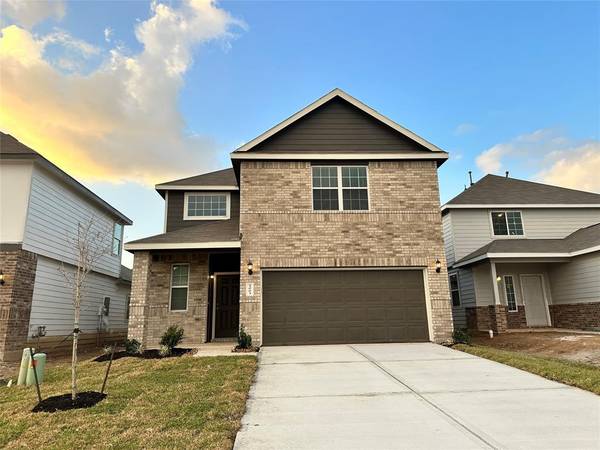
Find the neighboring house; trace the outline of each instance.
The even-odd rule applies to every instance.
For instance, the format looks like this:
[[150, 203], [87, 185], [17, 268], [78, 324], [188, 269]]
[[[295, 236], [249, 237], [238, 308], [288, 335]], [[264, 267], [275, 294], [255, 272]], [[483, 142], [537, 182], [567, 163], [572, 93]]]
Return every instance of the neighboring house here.
[[184, 345], [195, 346], [207, 341], [236, 338], [242, 325], [257, 344], [275, 345], [320, 343], [444, 341], [450, 338], [453, 328], [441, 228], [437, 169], [449, 155], [340, 90], [336, 89], [230, 154], [234, 167], [155, 186], [165, 201], [165, 229], [163, 234], [127, 243], [125, 249], [135, 252], [129, 334], [147, 347], [157, 347], [161, 335], [170, 324], [181, 324], [185, 331]]
[[131, 275], [129, 270], [121, 266], [123, 227], [132, 223], [129, 219], [53, 164], [8, 134], [0, 133], [0, 271], [3, 281], [0, 287], [0, 361], [20, 358], [22, 349], [41, 326], [45, 326], [46, 336], [40, 340], [41, 351], [59, 351], [72, 343], [68, 340], [59, 345], [63, 337], [73, 331], [73, 295], [59, 269], [62, 263], [67, 271], [73, 271], [76, 263], [76, 252], [69, 244], [67, 236], [76, 236], [78, 223], [84, 224], [93, 216], [98, 226], [113, 232], [113, 252], [99, 259], [96, 269], [89, 273], [82, 302], [80, 346], [94, 345], [110, 339], [125, 338], [127, 326], [127, 301], [130, 291]]
[[507, 329], [533, 327], [600, 328], [600, 195], [505, 177], [488, 175], [442, 206], [444, 237], [449, 274], [455, 327], [503, 332]]

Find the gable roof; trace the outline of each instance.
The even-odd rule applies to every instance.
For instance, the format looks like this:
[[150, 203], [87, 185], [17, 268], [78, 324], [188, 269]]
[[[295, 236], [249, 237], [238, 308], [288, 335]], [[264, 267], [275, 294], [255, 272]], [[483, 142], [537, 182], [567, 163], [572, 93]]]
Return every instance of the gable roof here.
[[61, 169], [34, 150], [23, 144], [11, 135], [0, 132], [0, 160], [27, 160], [36, 162], [55, 175], [86, 198], [119, 219], [127, 225], [131, 225], [132, 221], [126, 216]]
[[600, 207], [600, 194], [570, 189], [534, 182], [488, 174], [461, 193], [442, 206], [442, 210], [453, 208], [461, 208], [495, 206], [503, 207], [514, 206], [542, 207], [547, 206], [578, 207]]
[[200, 189], [213, 190], [238, 190], [238, 184], [233, 167], [194, 176], [162, 183], [155, 186], [155, 188], [162, 195], [164, 190], [196, 190]]
[[509, 258], [556, 257], [567, 258], [600, 250], [600, 222], [593, 225], [579, 229], [562, 239], [500, 239], [492, 241], [462, 258], [453, 264], [453, 268], [468, 265], [489, 258]]
[[[330, 92], [309, 105], [247, 143], [240, 147], [231, 154], [232, 159], [249, 159], [259, 155], [249, 155], [248, 153], [265, 141], [306, 116], [325, 105], [336, 100], [343, 100], [359, 110], [366, 115], [402, 136], [411, 140], [418, 144], [419, 149], [411, 157], [417, 156], [428, 159], [438, 159], [442, 160], [447, 159], [448, 154], [437, 147], [411, 131], [405, 128], [388, 118], [346, 93], [340, 89], [335, 89]], [[284, 159], [283, 155], [279, 155], [276, 159]], [[299, 153], [310, 152], [310, 150], [295, 153], [296, 155]], [[393, 156], [388, 154], [383, 156], [389, 158]]]

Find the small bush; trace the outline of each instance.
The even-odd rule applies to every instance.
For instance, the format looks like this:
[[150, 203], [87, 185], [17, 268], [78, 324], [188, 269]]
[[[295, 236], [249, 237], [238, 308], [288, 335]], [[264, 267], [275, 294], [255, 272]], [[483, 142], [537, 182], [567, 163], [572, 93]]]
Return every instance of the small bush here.
[[238, 338], [238, 348], [245, 349], [250, 349], [252, 346], [252, 339], [251, 335], [247, 334], [245, 330], [244, 325], [242, 325], [240, 329], [239, 335]]
[[170, 355], [175, 347], [180, 343], [183, 338], [184, 334], [184, 329], [176, 325], [170, 325], [160, 339], [160, 352], [161, 356], [166, 356]]
[[469, 344], [470, 344], [471, 340], [471, 337], [467, 329], [462, 329], [458, 330], [453, 331], [453, 339], [454, 343]]
[[141, 343], [135, 339], [126, 339], [124, 343], [124, 345], [126, 353], [133, 355], [142, 353], [141, 352]]

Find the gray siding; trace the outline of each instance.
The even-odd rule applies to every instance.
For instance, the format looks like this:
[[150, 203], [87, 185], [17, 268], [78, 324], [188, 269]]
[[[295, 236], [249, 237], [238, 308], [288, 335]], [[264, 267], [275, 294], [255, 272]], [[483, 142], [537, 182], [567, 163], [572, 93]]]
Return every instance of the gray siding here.
[[442, 216], [442, 228], [444, 244], [445, 254], [448, 266], [451, 266], [456, 261], [455, 257], [454, 244], [454, 235], [452, 229], [452, 223], [451, 212], [450, 212]]
[[[66, 335], [73, 330], [73, 310], [72, 293], [63, 276], [58, 270], [59, 262], [39, 255], [37, 265], [30, 320], [30, 332], [40, 325], [46, 325], [48, 336], [55, 336]], [[98, 312], [106, 296], [111, 297], [107, 326], [110, 331], [125, 331], [127, 327], [126, 310], [126, 297], [130, 291], [129, 285], [119, 284], [115, 278], [91, 272], [87, 277], [81, 307], [81, 318], [80, 327], [85, 332], [93, 332], [97, 331], [99, 320]], [[66, 265], [66, 269], [72, 272], [74, 268]]]
[[[192, 226], [196, 226], [208, 223], [222, 222], [220, 221], [210, 221], [184, 220], [184, 191], [168, 191], [168, 198], [166, 224], [166, 231], [173, 231]], [[239, 191], [231, 191], [231, 196], [230, 219], [239, 219]]]
[[[78, 223], [85, 223], [93, 217], [99, 231], [110, 233], [111, 240], [114, 223], [114, 219], [44, 170], [36, 167], [33, 171], [29, 206], [23, 243], [24, 249], [41, 255], [71, 264], [76, 264], [76, 251], [69, 242], [68, 237], [76, 236]], [[94, 270], [116, 277], [120, 275], [120, 265], [121, 256], [109, 254], [101, 257]]]
[[[514, 283], [516, 300], [518, 305], [522, 305], [524, 304], [522, 296], [521, 283], [521, 275], [530, 274], [541, 274], [543, 277], [544, 287], [548, 302], [550, 305], [552, 302], [552, 292], [549, 280], [550, 279], [549, 268], [553, 267], [554, 263], [527, 263], [496, 263], [496, 271], [498, 276], [512, 275]], [[506, 294], [504, 282], [503, 281], [498, 285], [501, 304], [506, 305]]]
[[474, 284], [474, 288], [477, 306], [495, 305], [490, 263], [485, 263], [479, 264], [472, 267], [472, 271]]
[[[600, 209], [548, 208], [538, 209], [521, 209], [524, 228], [525, 238], [536, 239], [542, 239], [563, 238], [570, 234], [578, 229], [600, 222]], [[451, 241], [454, 245], [454, 258], [458, 260], [494, 239], [506, 239], [506, 236], [500, 237], [493, 236], [489, 216], [491, 209], [454, 209], [448, 215], [452, 215], [451, 223], [452, 237], [445, 238], [446, 246]]]
[[430, 152], [420, 145], [360, 110], [341, 98], [337, 98], [318, 108], [255, 147], [251, 151], [342, 151], [410, 151], [421, 150]]
[[549, 272], [552, 291], [552, 299], [554, 304], [586, 303], [589, 302], [600, 302], [600, 251], [583, 255], [574, 258], [568, 263], [552, 265]]
[[475, 306], [476, 302], [475, 297], [475, 293], [473, 277], [471, 269], [460, 269], [451, 273], [458, 273], [461, 306], [452, 308], [454, 324], [454, 329], [461, 329], [467, 327], [465, 308]]

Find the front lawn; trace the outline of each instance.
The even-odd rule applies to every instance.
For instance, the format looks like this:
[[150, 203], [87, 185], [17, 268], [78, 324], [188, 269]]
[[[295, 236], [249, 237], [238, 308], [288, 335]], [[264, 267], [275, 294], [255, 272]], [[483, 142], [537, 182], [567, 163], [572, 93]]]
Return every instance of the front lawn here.
[[[239, 356], [198, 358], [185, 356], [161, 359], [122, 358], [114, 361], [107, 387], [108, 397], [91, 408], [49, 413], [31, 413], [37, 402], [35, 388], [11, 387], [0, 387], [0, 448], [185, 448], [204, 448], [227, 449], [232, 447], [245, 408], [246, 398], [256, 367], [256, 358], [252, 356]], [[42, 388], [43, 397], [69, 393], [71, 367], [65, 364], [48, 369]], [[79, 365], [79, 391], [99, 391], [107, 362], [86, 361]]]
[[600, 369], [592, 365], [553, 358], [537, 356], [514, 351], [500, 350], [489, 346], [456, 344], [452, 348], [481, 357], [492, 360], [530, 372], [552, 380], [584, 389], [594, 393], [600, 395]]

